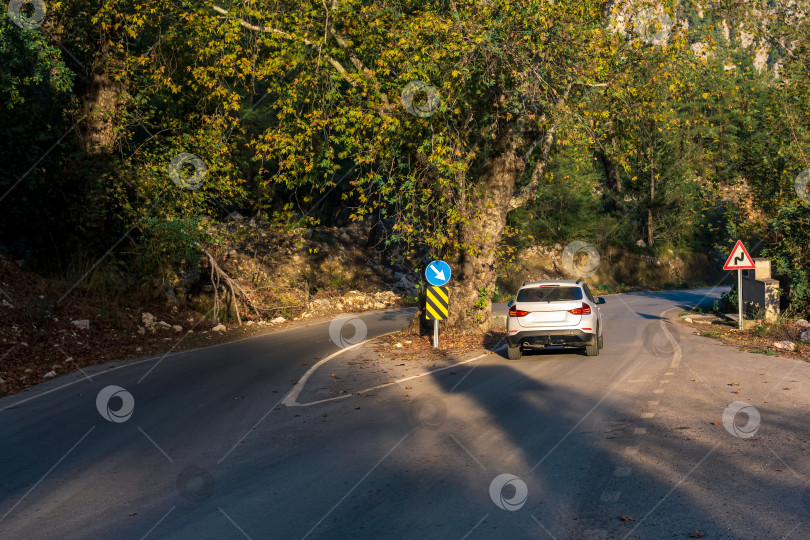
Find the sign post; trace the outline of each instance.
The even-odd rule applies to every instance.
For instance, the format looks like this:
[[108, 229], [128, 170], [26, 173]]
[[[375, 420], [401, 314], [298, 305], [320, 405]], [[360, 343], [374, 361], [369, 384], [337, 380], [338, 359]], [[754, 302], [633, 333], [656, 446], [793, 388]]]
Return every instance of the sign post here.
[[449, 281], [451, 276], [451, 270], [448, 264], [442, 260], [435, 260], [428, 265], [425, 271], [425, 275], [428, 282], [431, 286], [427, 288], [426, 295], [426, 305], [425, 309], [427, 318], [434, 320], [434, 334], [433, 347], [438, 348], [438, 321], [447, 319], [449, 315], [449, 294], [446, 285]]
[[448, 287], [428, 286], [426, 293], [426, 315], [428, 319], [434, 319], [434, 348], [438, 348], [438, 320], [447, 320], [449, 313], [449, 300]]
[[742, 288], [742, 270], [738, 269], [738, 301], [739, 307], [738, 305], [739, 329], [743, 331], [743, 311]]
[[723, 268], [725, 270], [737, 270], [738, 274], [738, 291], [739, 329], [743, 331], [743, 308], [742, 285], [742, 269], [755, 269], [755, 265], [750, 255], [740, 240], [738, 240], [733, 249]]

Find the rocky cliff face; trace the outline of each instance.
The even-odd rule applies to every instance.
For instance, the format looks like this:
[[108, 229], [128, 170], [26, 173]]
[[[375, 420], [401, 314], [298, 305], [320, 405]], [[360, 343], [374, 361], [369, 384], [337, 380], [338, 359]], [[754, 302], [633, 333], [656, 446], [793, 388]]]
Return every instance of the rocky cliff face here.
[[[247, 294], [251, 296], [264, 318], [273, 318], [282, 313], [287, 316], [342, 309], [378, 309], [387, 307], [400, 298], [417, 295], [420, 263], [409, 262], [400, 246], [386, 244], [393, 224], [370, 220], [345, 227], [324, 227], [280, 229], [269, 224], [234, 213], [222, 224], [208, 223], [208, 234], [223, 241], [207, 247], [219, 267], [242, 286]], [[233, 312], [228, 287], [216, 276], [205, 257], [196, 265], [177, 265], [164, 286], [169, 303], [187, 301], [204, 312], [215, 300], [215, 286], [227, 305], [226, 310]]]
[[661, 258], [629, 252], [628, 250], [611, 247], [599, 250], [582, 246], [572, 248], [558, 244], [552, 247], [536, 246], [517, 251], [514, 266], [500, 273], [499, 285], [504, 293], [513, 294], [523, 282], [550, 279], [584, 279], [591, 287], [606, 286], [608, 290], [623, 286], [639, 286], [655, 288], [675, 287], [700, 283], [712, 286], [723, 277], [722, 266], [725, 259], [721, 254], [694, 254], [687, 257], [676, 257], [673, 253]]
[[[423, 285], [421, 273], [430, 257], [406, 257], [404, 246], [388, 243], [393, 223], [368, 220], [345, 227], [320, 227], [280, 230], [260, 221], [234, 214], [223, 224], [209, 224], [209, 234], [224, 241], [208, 248], [220, 267], [239, 283], [252, 298], [264, 320], [291, 319], [391, 307], [416, 298]], [[590, 285], [665, 287], [702, 282], [713, 284], [718, 278], [722, 260], [703, 254], [680, 258], [670, 255], [661, 259], [611, 247], [600, 252], [591, 246], [535, 246], [518, 251], [513, 264], [500, 268], [499, 288], [501, 293], [512, 294], [524, 281], [584, 278]], [[211, 270], [204, 258], [197, 267], [177, 271], [171, 276], [166, 288], [170, 302], [185, 301], [200, 312], [208, 311], [215, 301], [216, 274], [212, 285]], [[223, 313], [235, 314], [227, 286], [220, 279], [218, 288]], [[240, 308], [243, 318], [254, 319], [244, 302], [240, 298]]]

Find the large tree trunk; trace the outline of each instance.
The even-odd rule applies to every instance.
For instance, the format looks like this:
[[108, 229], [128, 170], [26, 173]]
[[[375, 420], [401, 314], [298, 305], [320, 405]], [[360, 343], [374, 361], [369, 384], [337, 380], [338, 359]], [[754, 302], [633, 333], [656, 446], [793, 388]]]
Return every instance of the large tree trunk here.
[[[533, 201], [549, 160], [550, 153], [561, 118], [561, 111], [574, 84], [568, 83], [551, 116], [552, 121], [542, 135], [529, 126], [529, 117], [519, 117], [501, 133], [491, 152], [474, 188], [467, 197], [467, 203], [461, 213], [469, 219], [460, 225], [459, 238], [464, 248], [450, 263], [453, 271], [453, 278], [449, 284], [449, 312], [448, 325], [461, 332], [485, 332], [491, 328], [491, 298], [497, 278], [495, 264], [508, 212]], [[539, 152], [528, 183], [517, 191], [517, 185], [529, 159], [539, 145]], [[422, 311], [415, 317], [425, 317]]]
[[653, 247], [654, 237], [654, 230], [652, 206], [654, 204], [655, 190], [655, 170], [652, 164], [652, 157], [651, 160], [651, 166], [650, 179], [651, 183], [650, 190], [650, 208], [648, 209], [647, 224], [647, 233], [648, 239], [647, 243], [649, 247]]
[[120, 113], [125, 86], [121, 82], [112, 80], [106, 72], [100, 71], [93, 75], [86, 92], [84, 106], [85, 119], [82, 124], [81, 135], [81, 141], [86, 153], [96, 155], [110, 151], [116, 139], [116, 134], [115, 130], [117, 117]]
[[[481, 332], [489, 329], [491, 321], [491, 296], [494, 291], [496, 276], [495, 261], [497, 252], [506, 223], [506, 215], [510, 209], [509, 203], [515, 192], [517, 182], [526, 166], [520, 151], [524, 143], [521, 132], [517, 130], [503, 134], [486, 163], [479, 180], [477, 190], [469, 196], [469, 221], [461, 226], [460, 239], [464, 245], [476, 247], [473, 253], [461, 252], [452, 263], [454, 275], [449, 285], [450, 295], [450, 316], [448, 324], [463, 332]], [[479, 300], [479, 291], [486, 291], [484, 305], [479, 305], [480, 309], [474, 307]]]

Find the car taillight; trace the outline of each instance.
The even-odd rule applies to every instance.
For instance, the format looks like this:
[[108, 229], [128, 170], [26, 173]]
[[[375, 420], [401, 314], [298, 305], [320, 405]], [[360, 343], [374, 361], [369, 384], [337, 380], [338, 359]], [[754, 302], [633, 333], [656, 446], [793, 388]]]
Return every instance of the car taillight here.
[[509, 316], [516, 317], [522, 317], [528, 315], [529, 311], [517, 310], [516, 305], [512, 305], [509, 310]]
[[586, 303], [583, 302], [582, 307], [569, 310], [570, 314], [578, 315], [591, 314], [591, 310], [590, 306]]

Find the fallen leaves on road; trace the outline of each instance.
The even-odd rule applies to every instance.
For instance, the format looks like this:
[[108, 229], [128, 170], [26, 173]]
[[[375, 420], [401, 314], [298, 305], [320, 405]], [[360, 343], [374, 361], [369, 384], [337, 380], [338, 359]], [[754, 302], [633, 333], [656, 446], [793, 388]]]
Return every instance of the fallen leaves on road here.
[[629, 516], [622, 514], [619, 518], [620, 520], [624, 522], [635, 521], [635, 519]]
[[738, 382], [732, 382], [728, 385], [731, 386], [739, 386], [740, 383]]
[[690, 538], [702, 538], [707, 535], [705, 533], [701, 533], [700, 531], [696, 529], [695, 532], [690, 534]]
[[451, 351], [456, 353], [481, 349], [490, 349], [503, 340], [504, 332], [492, 331], [485, 334], [465, 334], [446, 331], [441, 332], [439, 338], [439, 347], [434, 349], [432, 341], [432, 334], [423, 336], [416, 332], [411, 332], [407, 330], [382, 337], [376, 350], [378, 352], [388, 352], [402, 350], [430, 352], [437, 355], [444, 355]]

